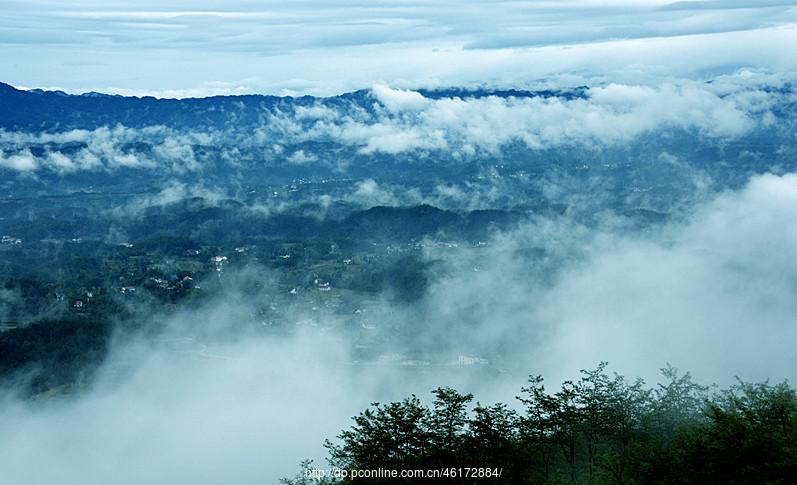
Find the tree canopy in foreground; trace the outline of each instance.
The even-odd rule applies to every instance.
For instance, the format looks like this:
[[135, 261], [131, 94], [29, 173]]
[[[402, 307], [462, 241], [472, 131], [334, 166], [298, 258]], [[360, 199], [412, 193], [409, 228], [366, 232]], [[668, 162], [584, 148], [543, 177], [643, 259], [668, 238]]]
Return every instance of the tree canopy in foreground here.
[[[603, 362], [594, 370], [583, 370], [578, 380], [565, 382], [554, 393], [545, 389], [542, 376], [531, 376], [512, 407], [504, 403], [488, 405], [474, 401], [474, 396], [448, 388], [435, 389], [433, 402], [428, 406], [415, 396], [387, 404], [375, 403], [354, 418], [354, 425], [340, 433], [336, 441], [327, 441], [329, 466], [344, 470], [386, 469], [405, 470], [437, 470], [476, 467], [500, 468], [501, 478], [449, 478], [449, 483], [586, 483], [590, 484], [681, 483], [759, 483], [774, 484], [797, 483], [797, 393], [787, 382], [778, 384], [742, 382], [722, 390], [694, 383], [689, 373], [682, 374], [672, 367], [662, 368], [663, 382], [651, 388], [640, 379], [629, 380], [620, 375], [607, 373]], [[308, 478], [303, 470], [293, 479], [283, 479], [284, 484], [320, 483], [380, 483], [397, 481], [384, 479]], [[305, 469], [313, 464], [304, 462]]]

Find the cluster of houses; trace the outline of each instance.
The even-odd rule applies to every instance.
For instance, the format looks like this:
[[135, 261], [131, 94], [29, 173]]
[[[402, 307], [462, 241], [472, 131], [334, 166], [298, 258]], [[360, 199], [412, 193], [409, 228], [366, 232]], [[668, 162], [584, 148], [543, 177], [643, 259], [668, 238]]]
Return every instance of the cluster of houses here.
[[326, 292], [331, 290], [331, 287], [330, 282], [326, 281], [322, 282], [319, 278], [315, 278], [314, 283], [319, 291], [323, 291]]
[[21, 245], [23, 241], [19, 238], [11, 236], [5, 235], [4, 234], [0, 240], [0, 244], [5, 245]]
[[215, 269], [217, 272], [221, 272], [226, 264], [228, 263], [228, 259], [227, 256], [223, 256], [219, 255], [220, 256], [215, 256], [211, 258], [211, 262], [215, 265]]

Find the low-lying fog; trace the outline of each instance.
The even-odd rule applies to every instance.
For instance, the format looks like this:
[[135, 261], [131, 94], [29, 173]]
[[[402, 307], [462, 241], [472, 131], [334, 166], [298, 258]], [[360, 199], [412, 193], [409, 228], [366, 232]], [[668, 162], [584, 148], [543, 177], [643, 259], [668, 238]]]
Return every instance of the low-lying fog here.
[[323, 464], [323, 439], [332, 438], [371, 402], [398, 399], [414, 393], [427, 398], [434, 387], [449, 385], [474, 394], [481, 402], [511, 401], [528, 374], [543, 374], [551, 383], [576, 376], [578, 371], [608, 360], [612, 371], [653, 381], [665, 363], [693, 373], [698, 381], [728, 383], [736, 376], [751, 380], [793, 378], [796, 361], [793, 350], [797, 325], [797, 174], [755, 176], [740, 191], [719, 193], [665, 224], [640, 228], [608, 212], [596, 227], [583, 225], [570, 216], [532, 217], [517, 230], [497, 234], [477, 247], [427, 248], [426, 258], [439, 260], [424, 297], [410, 307], [395, 304], [387, 297], [367, 308], [381, 319], [375, 324], [413, 326], [415, 339], [394, 343], [397, 354], [412, 346], [440, 349], [441, 356], [472, 355], [488, 357], [491, 365], [456, 365], [450, 358], [417, 367], [388, 360], [368, 364], [357, 361], [334, 316], [317, 317], [318, 324], [281, 337], [252, 331], [248, 320], [259, 297], [242, 290], [253, 278], [269, 279], [263, 270], [252, 268], [231, 279], [226, 293], [163, 321], [163, 332], [153, 337], [120, 336], [90, 389], [78, 396], [41, 401], [25, 401], [5, 392], [0, 417], [0, 470], [6, 483], [68, 484], [213, 483], [264, 484], [298, 472], [299, 460], [310, 457]]

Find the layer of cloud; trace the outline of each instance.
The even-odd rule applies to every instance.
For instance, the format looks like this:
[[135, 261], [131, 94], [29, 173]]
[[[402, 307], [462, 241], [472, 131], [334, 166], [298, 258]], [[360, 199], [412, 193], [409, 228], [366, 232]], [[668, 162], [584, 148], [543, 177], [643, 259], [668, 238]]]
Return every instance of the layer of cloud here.
[[0, 52], [7, 61], [0, 69], [0, 78], [17, 85], [174, 96], [193, 96], [255, 92], [284, 93], [338, 93], [381, 81], [410, 87], [488, 82], [520, 83], [565, 73], [635, 77], [642, 73], [686, 75], [747, 65], [773, 69], [794, 68], [797, 10], [791, 1], [761, 2], [713, 1], [680, 2], [642, 1], [489, 2], [437, 0], [430, 2], [291, 2], [231, 2], [223, 6], [196, 1], [189, 10], [178, 2], [137, 2], [134, 7], [125, 2], [83, 3], [54, 7], [44, 2], [10, 2], [0, 28]]
[[505, 99], [493, 97], [466, 100], [455, 98], [430, 101], [417, 93], [381, 88], [375, 91], [375, 95], [388, 111], [372, 123], [362, 123], [354, 120], [342, 123], [336, 136], [343, 140], [360, 145], [363, 153], [397, 153], [414, 149], [434, 150], [455, 147], [466, 155], [477, 149], [495, 152], [502, 146], [518, 141], [533, 149], [550, 148], [565, 145], [606, 145], [630, 141], [641, 134], [664, 129], [693, 130], [714, 138], [731, 138], [746, 134], [756, 126], [757, 118], [773, 106], [768, 102], [752, 104], [737, 100], [732, 96], [721, 97], [708, 86], [695, 83], [657, 85], [656, 87], [612, 84], [590, 89], [586, 99], [563, 100], [559, 98]]
[[[377, 84], [365, 98], [318, 98], [311, 104], [283, 105], [280, 109], [249, 106], [247, 116], [257, 121], [239, 122], [237, 111], [209, 126], [189, 130], [156, 126], [136, 129], [120, 126], [39, 134], [0, 131], [0, 168], [30, 173], [44, 170], [64, 174], [87, 170], [114, 170], [120, 168], [152, 169], [176, 174], [201, 171], [205, 163], [224, 162], [231, 166], [251, 164], [285, 164], [295, 167], [327, 166], [345, 172], [349, 162], [330, 148], [340, 147], [361, 155], [396, 155], [415, 152], [440, 153], [447, 160], [499, 155], [504, 148], [519, 145], [530, 151], [570, 147], [593, 149], [629, 144], [646, 135], [657, 135], [662, 140], [675, 132], [694, 137], [701, 142], [720, 144], [757, 132], [786, 133], [793, 122], [785, 108], [794, 104], [793, 75], [744, 69], [704, 81], [673, 78], [641, 84], [597, 83], [576, 97], [428, 97], [420, 92]], [[201, 157], [198, 151], [214, 150], [214, 157]]]
[[791, 348], [797, 338], [797, 329], [793, 324], [797, 311], [794, 295], [797, 290], [797, 214], [793, 209], [797, 200], [797, 174], [755, 176], [743, 190], [724, 193], [697, 207], [683, 218], [640, 232], [613, 216], [596, 226], [586, 226], [568, 218], [540, 218], [525, 227], [493, 238], [487, 247], [477, 249], [430, 249], [432, 257], [449, 260], [448, 277], [440, 279], [430, 290], [426, 321], [447, 323], [430, 330], [438, 342], [448, 342], [447, 337], [457, 335], [456, 345], [494, 345], [508, 356], [504, 364], [516, 370], [532, 368], [555, 378], [566, 378], [600, 360], [609, 360], [618, 368], [652, 379], [665, 361], [689, 370], [702, 379], [726, 382], [734, 375], [751, 380], [794, 378], [795, 358]]
[[[323, 464], [323, 438], [333, 437], [351, 416], [375, 400], [400, 399], [407, 392], [427, 393], [442, 375], [423, 375], [397, 365], [358, 365], [350, 355], [352, 344], [339, 329], [341, 318], [319, 312], [312, 316], [318, 324], [299, 326], [288, 320], [288, 335], [269, 332], [252, 316], [272, 290], [268, 274], [260, 268], [226, 276], [224, 291], [195, 309], [170, 316], [151, 315], [152, 326], [164, 329], [144, 337], [121, 335], [90, 388], [71, 398], [32, 402], [17, 399], [9, 388], [0, 388], [0, 445], [6, 452], [0, 458], [5, 482], [32, 484], [168, 483], [172, 484], [223, 483], [249, 484], [276, 483], [278, 478], [295, 474], [299, 461], [310, 456]], [[470, 380], [467, 371], [444, 379], [454, 386]], [[265, 285], [265, 291], [254, 294], [247, 286], [253, 282]], [[31, 466], [46, 456], [47, 466]], [[286, 317], [307, 321], [299, 312]]]
[[[201, 169], [193, 149], [197, 146], [207, 146], [213, 142], [213, 137], [206, 133], [175, 131], [159, 126], [135, 129], [117, 125], [89, 130], [78, 129], [52, 133], [33, 133], [0, 131], [0, 167], [22, 172], [48, 171], [63, 174], [85, 171], [110, 171], [122, 168], [161, 170], [178, 173]], [[34, 155], [31, 149], [37, 149], [38, 153]], [[147, 144], [143, 150], [141, 144]]]

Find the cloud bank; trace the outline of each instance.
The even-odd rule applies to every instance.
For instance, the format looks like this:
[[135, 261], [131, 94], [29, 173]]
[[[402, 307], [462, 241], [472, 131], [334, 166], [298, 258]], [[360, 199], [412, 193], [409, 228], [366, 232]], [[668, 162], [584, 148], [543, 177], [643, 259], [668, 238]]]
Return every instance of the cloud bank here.
[[[465, 94], [442, 96], [378, 84], [363, 98], [319, 98], [311, 103], [296, 103], [274, 108], [248, 107], [254, 123], [238, 121], [239, 113], [233, 112], [216, 123], [189, 129], [163, 126], [136, 128], [118, 126], [34, 134], [21, 132], [0, 131], [0, 167], [16, 172], [34, 173], [44, 171], [66, 174], [87, 170], [148, 169], [178, 174], [198, 171], [219, 161], [230, 166], [286, 164], [295, 167], [329, 166], [345, 172], [349, 164], [345, 157], [431, 153], [445, 156], [445, 160], [467, 160], [480, 156], [495, 157], [508, 147], [520, 146], [532, 151], [565, 148], [592, 150], [629, 144], [647, 135], [657, 135], [661, 141], [674, 133], [685, 134], [701, 142], [716, 145], [766, 131], [771, 139], [788, 131], [792, 123], [788, 107], [794, 104], [793, 76], [743, 69], [731, 75], [721, 76], [703, 82], [684, 79], [672, 79], [650, 84], [601, 83], [569, 96], [469, 96]], [[202, 156], [211, 149], [216, 156]]]
[[793, 1], [740, 2], [733, 0], [675, 2], [652, 0], [529, 2], [497, 1], [491, 2], [436, 0], [428, 2], [265, 2], [192, 3], [192, 9], [177, 1], [128, 3], [119, 1], [51, 5], [44, 1], [9, 2], [0, 29], [0, 54], [9, 61], [0, 68], [0, 78], [17, 85], [136, 94], [154, 94], [179, 97], [260, 92], [334, 94], [379, 82], [408, 87], [467, 84], [484, 82], [516, 84], [563, 74], [581, 76], [609, 75], [626, 82], [648, 76], [671, 75], [690, 76], [708, 72], [721, 73], [746, 65], [777, 70], [794, 69], [797, 10]]
[[[76, 129], [62, 132], [46, 133], [9, 132], [0, 130], [0, 166], [19, 172], [36, 172], [42, 170], [65, 174], [83, 171], [114, 170], [122, 168], [163, 170], [178, 173], [200, 169], [193, 146], [212, 144], [214, 138], [207, 133], [185, 132], [176, 132], [161, 126], [153, 126], [141, 129], [135, 129], [117, 125], [113, 127], [103, 127], [93, 130]], [[146, 143], [143, 150], [139, 143]]]

